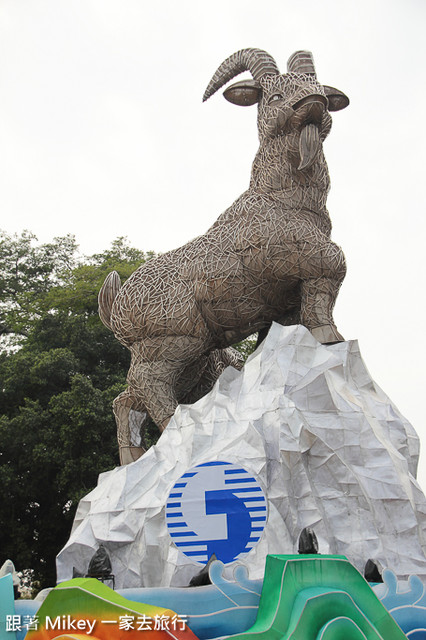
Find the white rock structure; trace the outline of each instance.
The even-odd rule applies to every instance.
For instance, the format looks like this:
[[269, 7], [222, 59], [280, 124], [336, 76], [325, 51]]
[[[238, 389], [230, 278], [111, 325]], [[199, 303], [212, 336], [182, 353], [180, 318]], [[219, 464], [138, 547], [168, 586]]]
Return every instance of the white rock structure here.
[[[93, 554], [102, 543], [110, 555], [117, 588], [140, 586], [184, 586], [201, 569], [196, 551], [188, 555], [191, 543], [198, 550], [197, 519], [190, 510], [205, 509], [200, 519], [213, 525], [204, 527], [203, 537], [226, 537], [223, 531], [236, 513], [219, 515], [213, 499], [210, 513], [204, 502], [201, 506], [188, 488], [198, 464], [206, 477], [210, 498], [218, 495], [208, 479], [209, 463], [230, 463], [227, 473], [244, 472], [235, 494], [242, 501], [246, 495], [265, 495], [267, 510], [261, 526], [254, 528], [252, 511], [249, 549], [226, 566], [230, 575], [237, 561], [246, 565], [251, 579], [261, 578], [267, 553], [297, 553], [297, 539], [303, 527], [312, 526], [318, 538], [321, 553], [345, 554], [361, 571], [369, 557], [392, 569], [402, 579], [413, 573], [426, 578], [426, 500], [415, 478], [420, 443], [412, 426], [405, 420], [382, 390], [373, 381], [363, 363], [356, 340], [324, 347], [302, 326], [284, 327], [274, 323], [264, 344], [250, 357], [241, 373], [228, 367], [209, 394], [193, 405], [181, 405], [157, 444], [136, 462], [101, 475], [97, 487], [80, 502], [70, 539], [57, 558], [59, 582], [72, 577], [73, 568], [84, 574]], [[176, 531], [181, 531], [187, 546], [176, 546]], [[238, 493], [249, 476], [248, 493]]]

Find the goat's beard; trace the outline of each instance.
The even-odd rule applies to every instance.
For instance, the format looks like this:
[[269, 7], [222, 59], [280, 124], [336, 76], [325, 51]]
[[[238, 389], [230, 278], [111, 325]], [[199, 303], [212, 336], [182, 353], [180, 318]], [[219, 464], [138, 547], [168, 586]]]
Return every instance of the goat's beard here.
[[299, 139], [299, 144], [300, 162], [297, 170], [302, 170], [310, 168], [314, 162], [321, 146], [321, 143], [319, 129], [315, 124], [306, 124], [301, 131]]

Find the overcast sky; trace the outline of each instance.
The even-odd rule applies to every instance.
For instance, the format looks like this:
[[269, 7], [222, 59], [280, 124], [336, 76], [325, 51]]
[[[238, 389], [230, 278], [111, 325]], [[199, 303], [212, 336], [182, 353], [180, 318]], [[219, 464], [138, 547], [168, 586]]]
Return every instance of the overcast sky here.
[[[299, 48], [313, 51], [319, 81], [343, 90], [351, 99], [350, 107], [334, 114], [333, 130], [324, 145], [332, 182], [328, 205], [333, 224], [333, 239], [344, 248], [349, 269], [336, 305], [335, 316], [339, 330], [348, 339], [359, 339], [362, 354], [373, 377], [414, 425], [426, 448], [425, 389], [426, 334], [425, 271], [425, 169], [426, 129], [423, 116], [426, 87], [426, 2], [422, 0], [269, 0], [161, 1], [131, 0], [0, 0], [0, 227], [11, 233], [31, 229], [42, 242], [73, 232], [84, 254], [103, 251], [115, 237], [126, 234], [133, 245], [143, 250], [166, 251], [203, 232], [248, 187], [251, 165], [257, 148], [256, 107], [240, 108], [226, 102], [219, 93], [202, 105], [202, 94], [216, 67], [233, 52], [246, 46], [267, 49], [284, 71], [288, 57]], [[426, 490], [426, 462], [418, 475]]]

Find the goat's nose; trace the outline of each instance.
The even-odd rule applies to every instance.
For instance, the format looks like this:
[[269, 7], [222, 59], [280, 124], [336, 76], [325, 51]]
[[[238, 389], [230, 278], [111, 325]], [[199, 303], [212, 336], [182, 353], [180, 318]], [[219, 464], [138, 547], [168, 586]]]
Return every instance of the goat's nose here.
[[320, 124], [322, 120], [324, 112], [328, 105], [328, 102], [326, 97], [319, 94], [306, 96], [295, 103], [292, 108], [302, 120], [306, 123]]

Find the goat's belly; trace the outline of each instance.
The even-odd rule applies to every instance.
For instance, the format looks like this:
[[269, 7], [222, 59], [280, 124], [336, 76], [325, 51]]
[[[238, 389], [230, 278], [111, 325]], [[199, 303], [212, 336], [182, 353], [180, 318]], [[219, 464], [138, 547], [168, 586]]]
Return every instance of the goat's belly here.
[[258, 330], [274, 320], [278, 320], [284, 316], [290, 311], [300, 306], [299, 283], [298, 278], [288, 278], [283, 281], [275, 277], [269, 280], [260, 278], [258, 272], [254, 278], [247, 277], [247, 272], [241, 271], [243, 278], [233, 277], [219, 277], [198, 283], [196, 290], [196, 302], [206, 326], [218, 345], [231, 344]]

